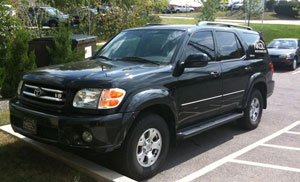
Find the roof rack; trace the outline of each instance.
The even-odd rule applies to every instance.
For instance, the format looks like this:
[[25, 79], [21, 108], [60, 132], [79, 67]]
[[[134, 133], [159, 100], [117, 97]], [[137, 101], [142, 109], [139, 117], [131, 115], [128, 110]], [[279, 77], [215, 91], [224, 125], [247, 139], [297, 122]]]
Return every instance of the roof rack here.
[[159, 26], [166, 25], [166, 24], [152, 23], [148, 23], [143, 26]]
[[214, 22], [213, 22], [204, 21], [200, 22], [196, 25], [199, 26], [216, 26], [227, 27], [242, 28], [249, 30], [253, 30], [253, 28], [246, 26], [231, 24], [226, 23]]

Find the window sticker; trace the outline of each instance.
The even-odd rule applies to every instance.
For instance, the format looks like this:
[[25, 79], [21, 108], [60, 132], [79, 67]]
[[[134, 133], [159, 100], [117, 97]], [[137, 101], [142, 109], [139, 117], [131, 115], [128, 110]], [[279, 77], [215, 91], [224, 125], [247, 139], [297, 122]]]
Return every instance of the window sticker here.
[[267, 51], [266, 52], [266, 47], [263, 41], [261, 39], [260, 41], [256, 43], [254, 47], [255, 47], [255, 53], [266, 53]]

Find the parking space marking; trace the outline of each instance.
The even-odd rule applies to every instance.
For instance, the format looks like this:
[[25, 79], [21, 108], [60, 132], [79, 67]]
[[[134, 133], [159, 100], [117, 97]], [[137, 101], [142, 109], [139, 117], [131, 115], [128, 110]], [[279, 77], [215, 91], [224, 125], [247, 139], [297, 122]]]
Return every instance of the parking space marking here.
[[293, 76], [295, 74], [299, 74], [300, 72], [300, 71], [295, 71], [297, 72], [292, 72]]
[[283, 170], [287, 171], [296, 172], [300, 173], [300, 169], [298, 168], [287, 167], [283, 166], [269, 164], [254, 162], [241, 160], [233, 159], [229, 161], [229, 162], [242, 164], [256, 166], [268, 168], [277, 169]]
[[284, 132], [290, 134], [300, 135], [300, 132], [288, 131]]
[[300, 124], [300, 121], [296, 121], [290, 125], [268, 136], [246, 147], [225, 157], [206, 166], [197, 171], [190, 174], [177, 181], [178, 182], [185, 182], [194, 180], [207, 173], [224, 164], [230, 161], [255, 148], [262, 144], [263, 144], [284, 133], [295, 127]]
[[273, 148], [286, 149], [291, 150], [295, 150], [300, 151], [300, 148], [295, 147], [291, 147], [279, 145], [269, 144], [261, 144], [261, 146], [269, 147]]

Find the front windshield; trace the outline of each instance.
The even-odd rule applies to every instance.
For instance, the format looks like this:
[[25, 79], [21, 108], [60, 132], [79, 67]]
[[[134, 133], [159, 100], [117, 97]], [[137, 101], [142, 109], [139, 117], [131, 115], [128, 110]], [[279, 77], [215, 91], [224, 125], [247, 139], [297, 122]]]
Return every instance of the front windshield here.
[[297, 47], [297, 42], [294, 40], [275, 40], [271, 41], [268, 45], [268, 48], [273, 48], [288, 49], [296, 49]]
[[115, 37], [111, 42], [100, 51], [97, 57], [105, 57], [112, 60], [130, 60], [134, 61], [136, 57], [137, 58], [150, 61], [158, 64], [165, 63], [169, 63], [173, 55], [181, 37], [183, 35], [183, 31], [178, 31], [156, 30], [135, 30], [131, 31], [126, 31], [122, 32]]
[[63, 13], [58, 10], [54, 8], [47, 8], [47, 10], [49, 13], [49, 14], [53, 16], [58, 15], [62, 15]]

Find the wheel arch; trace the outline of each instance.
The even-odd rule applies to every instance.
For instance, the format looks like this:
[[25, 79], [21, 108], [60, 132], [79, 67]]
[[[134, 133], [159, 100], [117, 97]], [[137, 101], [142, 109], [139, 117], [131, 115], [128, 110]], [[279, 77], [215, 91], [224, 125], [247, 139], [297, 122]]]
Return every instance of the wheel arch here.
[[263, 75], [262, 73], [254, 73], [250, 78], [249, 83], [248, 81], [247, 91], [244, 97], [242, 106], [245, 108], [247, 107], [248, 99], [249, 101], [252, 92], [256, 89], [260, 91], [263, 97], [263, 108], [266, 109], [267, 107], [267, 88], [266, 79]]

